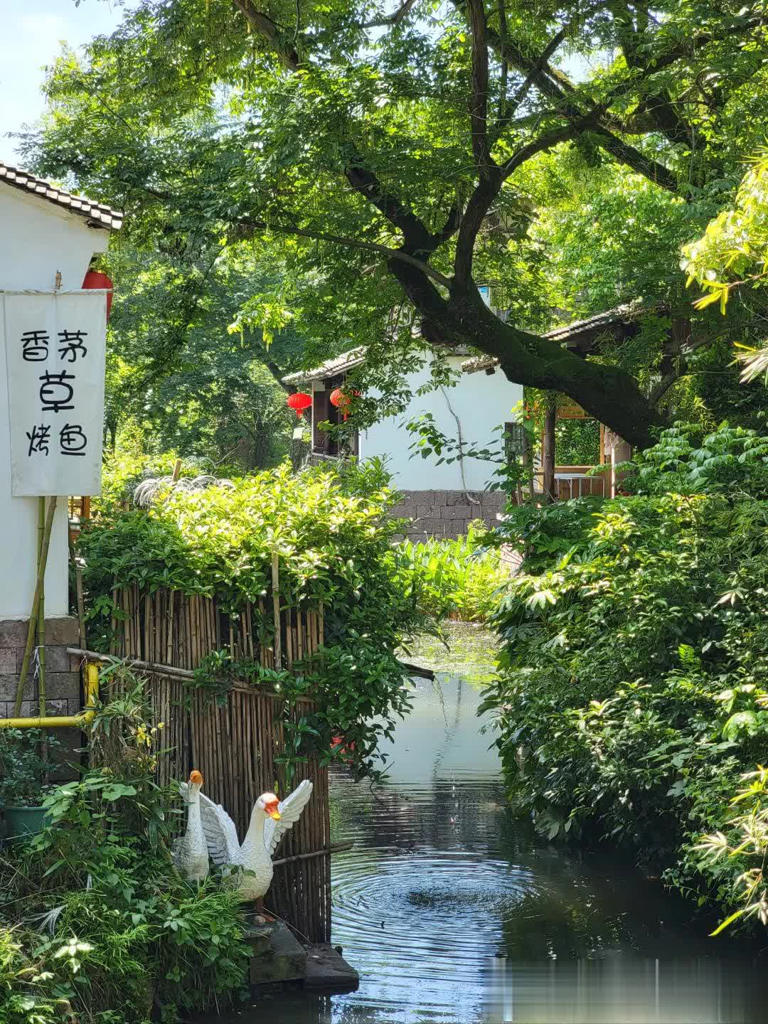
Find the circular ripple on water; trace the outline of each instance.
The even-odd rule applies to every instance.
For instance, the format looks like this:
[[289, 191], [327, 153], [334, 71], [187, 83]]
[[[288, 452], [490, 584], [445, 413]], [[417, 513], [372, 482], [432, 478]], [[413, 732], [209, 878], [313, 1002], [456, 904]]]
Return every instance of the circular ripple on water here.
[[501, 938], [502, 915], [537, 890], [531, 872], [504, 861], [483, 858], [458, 851], [430, 851], [393, 855], [387, 850], [366, 849], [333, 859], [333, 917], [334, 941], [342, 945], [364, 977], [369, 963], [375, 963], [378, 976], [384, 970], [394, 984], [412, 979], [449, 978], [458, 983], [477, 984], [478, 972], [486, 967]]

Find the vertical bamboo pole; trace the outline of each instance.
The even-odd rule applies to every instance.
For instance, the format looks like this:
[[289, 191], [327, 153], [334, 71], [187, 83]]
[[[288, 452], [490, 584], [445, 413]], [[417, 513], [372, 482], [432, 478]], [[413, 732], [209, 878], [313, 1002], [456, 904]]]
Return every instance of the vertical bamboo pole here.
[[28, 627], [25, 649], [17, 689], [14, 710], [14, 717], [20, 717], [21, 704], [34, 642], [39, 606], [44, 589], [44, 577], [57, 501], [57, 497], [51, 497], [46, 516], [38, 562], [36, 583]]
[[165, 655], [166, 664], [172, 664], [173, 648], [174, 603], [175, 590], [170, 589], [168, 593], [167, 614], [166, 646]]
[[274, 667], [278, 670], [282, 668], [282, 644], [281, 633], [279, 579], [279, 557], [276, 551], [272, 554], [272, 591], [273, 607], [274, 629]]
[[[47, 710], [46, 663], [45, 640], [45, 593], [43, 585], [38, 606], [37, 627], [38, 679], [39, 717], [46, 717]], [[46, 506], [46, 500], [44, 496], [40, 496], [38, 500], [38, 543], [37, 558], [38, 570], [42, 559], [45, 530]]]

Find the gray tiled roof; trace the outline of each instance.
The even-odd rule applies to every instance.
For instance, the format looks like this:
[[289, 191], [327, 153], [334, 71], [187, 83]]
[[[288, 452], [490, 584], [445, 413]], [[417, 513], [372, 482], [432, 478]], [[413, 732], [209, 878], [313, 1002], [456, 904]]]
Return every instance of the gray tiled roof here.
[[76, 196], [61, 189], [42, 179], [23, 171], [0, 162], [0, 182], [5, 183], [31, 195], [35, 195], [64, 209], [71, 213], [84, 217], [90, 226], [115, 230], [120, 228], [123, 220], [123, 214], [113, 210], [107, 206], [93, 201], [83, 196]]
[[365, 360], [366, 346], [360, 346], [331, 359], [316, 367], [296, 372], [283, 377], [282, 382], [288, 385], [294, 385], [335, 376], [359, 365]]

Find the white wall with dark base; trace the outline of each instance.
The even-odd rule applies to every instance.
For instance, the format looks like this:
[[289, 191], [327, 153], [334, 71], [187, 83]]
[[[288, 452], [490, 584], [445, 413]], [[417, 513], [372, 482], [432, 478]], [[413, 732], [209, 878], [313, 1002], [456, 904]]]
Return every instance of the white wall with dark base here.
[[[482, 492], [490, 483], [496, 467], [481, 459], [467, 458], [457, 462], [439, 464], [435, 455], [413, 457], [409, 449], [414, 439], [406, 430], [405, 423], [423, 413], [431, 413], [439, 430], [452, 439], [461, 435], [465, 442], [476, 448], [499, 447], [502, 436], [499, 428], [516, 418], [515, 411], [523, 397], [523, 386], [510, 382], [497, 367], [492, 374], [462, 372], [456, 386], [439, 388], [419, 396], [416, 391], [429, 380], [429, 371], [426, 367], [409, 377], [408, 386], [413, 397], [407, 409], [401, 414], [381, 420], [360, 435], [360, 458], [381, 457], [393, 478], [393, 486], [404, 491], [447, 491]], [[467, 356], [450, 356], [448, 360], [454, 370], [459, 371]]]

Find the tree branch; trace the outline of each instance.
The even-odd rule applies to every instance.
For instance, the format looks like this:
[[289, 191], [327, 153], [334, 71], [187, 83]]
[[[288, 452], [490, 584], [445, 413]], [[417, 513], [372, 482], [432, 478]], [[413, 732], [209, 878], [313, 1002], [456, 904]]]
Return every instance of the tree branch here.
[[550, 58], [565, 38], [566, 29], [562, 28], [553, 38], [547, 46], [515, 94], [509, 104], [505, 104], [504, 114], [499, 116], [498, 120], [491, 130], [491, 135], [495, 142], [514, 116], [533, 84], [538, 74], [543, 70]]
[[413, 255], [420, 253], [424, 254], [432, 252], [436, 246], [432, 235], [422, 221], [397, 197], [386, 190], [374, 173], [364, 166], [362, 158], [356, 157], [345, 170], [345, 175], [351, 186], [380, 211], [385, 218], [402, 232], [405, 250]]
[[418, 0], [405, 0], [400, 6], [392, 15], [386, 16], [363, 23], [360, 27], [365, 29], [370, 28], [393, 26], [397, 26], [405, 18], [417, 1]]
[[471, 38], [471, 77], [470, 116], [472, 147], [476, 167], [481, 180], [488, 178], [492, 173], [493, 161], [490, 154], [487, 127], [487, 112], [489, 77], [488, 53], [486, 37], [486, 20], [483, 0], [468, 0], [468, 4]]
[[591, 114], [575, 122], [547, 131], [518, 149], [494, 174], [479, 182], [470, 198], [460, 223], [455, 255], [453, 289], [465, 289], [471, 280], [474, 246], [479, 231], [491, 205], [497, 196], [504, 182], [517, 168], [537, 154], [577, 135], [593, 120]]
[[320, 232], [291, 225], [282, 225], [248, 218], [244, 218], [237, 221], [233, 226], [235, 234], [240, 238], [257, 231], [268, 231], [335, 243], [349, 247], [378, 253], [390, 260], [396, 260], [409, 264], [445, 288], [450, 289], [451, 281], [428, 264], [405, 251], [350, 237]]
[[639, 150], [624, 141], [607, 128], [600, 126], [594, 133], [600, 145], [620, 161], [660, 187], [674, 194], [678, 194], [680, 190], [676, 176], [665, 165], [646, 156]]
[[[523, 84], [528, 91], [533, 85], [545, 96], [554, 101], [557, 110], [570, 118], [591, 117], [595, 133], [601, 146], [618, 160], [667, 190], [677, 194], [679, 190], [676, 178], [663, 164], [648, 157], [616, 135], [604, 122], [605, 114], [604, 103], [601, 109], [592, 104], [590, 110], [585, 112], [576, 105], [577, 91], [568, 78], [553, 69], [543, 55], [536, 60], [529, 57], [509, 39], [504, 40], [489, 28], [487, 32], [488, 43], [496, 53], [528, 76]], [[462, 6], [459, 0], [453, 0], [457, 6]]]
[[285, 40], [286, 36], [278, 24], [267, 15], [254, 6], [253, 0], [234, 0], [235, 5], [243, 15], [251, 28], [258, 34], [267, 40], [285, 65], [292, 70], [298, 70], [300, 63], [300, 58], [295, 45], [288, 45]]

